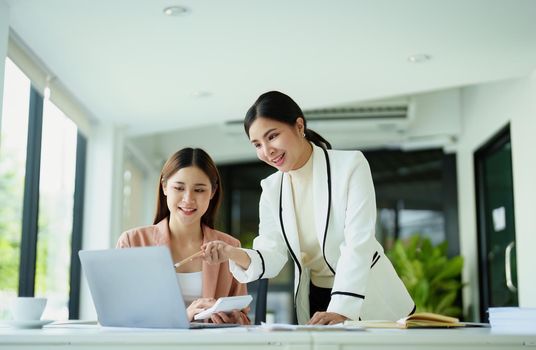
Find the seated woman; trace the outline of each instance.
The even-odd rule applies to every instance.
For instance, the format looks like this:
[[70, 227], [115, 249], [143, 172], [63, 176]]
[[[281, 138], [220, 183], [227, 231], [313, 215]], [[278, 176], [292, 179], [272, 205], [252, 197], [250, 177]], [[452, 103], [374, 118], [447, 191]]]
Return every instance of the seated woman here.
[[[201, 149], [184, 148], [171, 156], [163, 166], [158, 185], [156, 211], [153, 225], [130, 230], [123, 233], [116, 244], [118, 248], [165, 245], [169, 247], [174, 262], [179, 262], [202, 250], [202, 246], [211, 241], [223, 241], [235, 247], [239, 247], [240, 243], [237, 239], [214, 229], [214, 223], [222, 198], [222, 189], [219, 173], [213, 161], [207, 153]], [[220, 264], [207, 264], [201, 257], [187, 262], [176, 268], [177, 276], [187, 308], [188, 320], [193, 321], [194, 315], [212, 306], [217, 298], [247, 294], [246, 285], [238, 282], [230, 273], [227, 260]], [[229, 323], [250, 324], [246, 310], [235, 310], [230, 313], [219, 313], [212, 315], [211, 321], [215, 323]]]

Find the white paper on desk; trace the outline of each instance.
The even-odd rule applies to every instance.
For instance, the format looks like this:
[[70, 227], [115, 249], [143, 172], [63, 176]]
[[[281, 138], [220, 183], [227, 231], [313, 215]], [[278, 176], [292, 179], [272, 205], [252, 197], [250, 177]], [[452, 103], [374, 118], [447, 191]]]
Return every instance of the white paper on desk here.
[[54, 326], [73, 325], [98, 325], [98, 321], [96, 320], [58, 320], [46, 326]]
[[355, 325], [348, 326], [341, 323], [333, 325], [296, 325], [277, 323], [269, 324], [265, 323], [261, 323], [261, 326], [258, 327], [259, 329], [269, 331], [356, 331], [365, 330], [363, 327]]
[[43, 326], [43, 329], [60, 329], [58, 328], [67, 329], [99, 329], [104, 328], [97, 324], [79, 324], [73, 323], [75, 324], [69, 324], [65, 323], [57, 324], [52, 323], [47, 325]]
[[216, 302], [212, 307], [201, 312], [195, 315], [194, 318], [196, 320], [203, 320], [209, 318], [213, 314], [219, 312], [229, 312], [233, 310], [241, 310], [247, 307], [251, 303], [252, 299], [252, 295], [242, 295], [244, 296], [223, 297], [219, 298]]

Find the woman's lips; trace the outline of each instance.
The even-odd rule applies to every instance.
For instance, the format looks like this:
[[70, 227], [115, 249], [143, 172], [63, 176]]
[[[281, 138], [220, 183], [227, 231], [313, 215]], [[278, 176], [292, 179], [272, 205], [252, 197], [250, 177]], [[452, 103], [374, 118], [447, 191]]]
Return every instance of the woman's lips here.
[[277, 166], [281, 166], [283, 164], [284, 160], [285, 153], [284, 153], [279, 156], [273, 159], [272, 160], [273, 163]]
[[179, 206], [179, 208], [182, 212], [183, 214], [188, 216], [193, 214], [196, 210], [197, 209], [181, 208]]

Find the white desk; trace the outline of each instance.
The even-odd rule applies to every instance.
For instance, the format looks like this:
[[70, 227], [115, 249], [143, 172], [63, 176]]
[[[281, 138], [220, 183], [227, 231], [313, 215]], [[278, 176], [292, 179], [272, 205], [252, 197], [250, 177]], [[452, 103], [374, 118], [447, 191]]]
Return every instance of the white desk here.
[[471, 328], [466, 329], [420, 330], [371, 329], [365, 331], [339, 332], [309, 332], [305, 331], [285, 332], [269, 332], [240, 328], [193, 330], [143, 330], [127, 331], [119, 329], [91, 328], [47, 328], [40, 330], [22, 330], [7, 328], [0, 328], [0, 349], [35, 349], [39, 350], [48, 349], [86, 350], [93, 349], [180, 349], [197, 350], [212, 348], [220, 350], [281, 349], [310, 350], [383, 349], [410, 350], [421, 349], [444, 350], [484, 349], [488, 350], [503, 349], [507, 350], [518, 349], [536, 349], [536, 334], [508, 334], [495, 332], [489, 329]]
[[488, 350], [503, 349], [507, 350], [520, 349], [536, 349], [536, 334], [513, 334], [503, 333], [487, 328], [467, 328], [463, 329], [372, 329], [356, 334], [340, 332], [333, 333], [316, 332], [312, 334], [313, 350], [345, 350], [350, 348], [363, 350], [370, 349], [378, 350], [383, 349], [409, 350], [420, 349], [447, 350], [484, 349]]
[[41, 330], [24, 330], [4, 328], [0, 328], [0, 349], [27, 350], [31, 349], [42, 350], [46, 349], [87, 350], [104, 350], [111, 349], [116, 350], [151, 349], [176, 349], [199, 350], [210, 348], [221, 350], [286, 349], [307, 350], [311, 349], [311, 339], [310, 334], [303, 332], [285, 332], [271, 333], [257, 331], [253, 332], [243, 328], [200, 329], [196, 330], [128, 330], [100, 328], [96, 326], [92, 328], [45, 328]]

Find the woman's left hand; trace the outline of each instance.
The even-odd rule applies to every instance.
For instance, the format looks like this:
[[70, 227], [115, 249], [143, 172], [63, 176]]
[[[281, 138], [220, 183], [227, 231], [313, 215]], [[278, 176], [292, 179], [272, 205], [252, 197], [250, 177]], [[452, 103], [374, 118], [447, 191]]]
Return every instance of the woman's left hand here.
[[344, 316], [337, 313], [329, 312], [316, 312], [313, 316], [308, 323], [310, 325], [332, 325], [344, 322], [348, 318]]
[[228, 313], [222, 312], [220, 312], [216, 313], [211, 316], [211, 321], [216, 324], [231, 323], [239, 324], [243, 325], [248, 324], [245, 319], [242, 315], [242, 312], [239, 310], [234, 310]]

